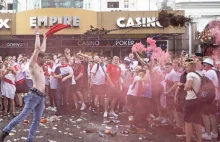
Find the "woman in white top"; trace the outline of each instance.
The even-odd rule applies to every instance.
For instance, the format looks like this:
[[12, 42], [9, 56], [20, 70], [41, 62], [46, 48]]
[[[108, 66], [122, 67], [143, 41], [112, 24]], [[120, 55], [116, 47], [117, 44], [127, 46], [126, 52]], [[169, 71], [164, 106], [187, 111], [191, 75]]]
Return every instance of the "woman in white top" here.
[[2, 96], [4, 96], [4, 109], [5, 107], [4, 115], [7, 115], [7, 102], [9, 98], [10, 100], [10, 102], [12, 110], [12, 115], [15, 116], [15, 108], [14, 99], [16, 90], [15, 83], [15, 75], [16, 73], [13, 67], [12, 66], [8, 66], [7, 62], [5, 62], [6, 68], [2, 75], [0, 76], [0, 80], [1, 78], [3, 82], [2, 83], [1, 89], [2, 93]]

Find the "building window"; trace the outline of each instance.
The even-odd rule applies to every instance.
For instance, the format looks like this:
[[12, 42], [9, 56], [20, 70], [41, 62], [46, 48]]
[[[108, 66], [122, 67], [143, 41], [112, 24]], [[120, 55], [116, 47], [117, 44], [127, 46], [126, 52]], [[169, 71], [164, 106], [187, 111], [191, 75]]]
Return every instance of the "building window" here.
[[107, 8], [119, 8], [119, 2], [107, 2]]
[[61, 0], [63, 1], [59, 0], [60, 1], [54, 0], [42, 0], [42, 8], [83, 8], [83, 1], [85, 0]]
[[124, 0], [124, 8], [129, 8], [129, 0]]
[[8, 10], [13, 10], [13, 4], [8, 4]]

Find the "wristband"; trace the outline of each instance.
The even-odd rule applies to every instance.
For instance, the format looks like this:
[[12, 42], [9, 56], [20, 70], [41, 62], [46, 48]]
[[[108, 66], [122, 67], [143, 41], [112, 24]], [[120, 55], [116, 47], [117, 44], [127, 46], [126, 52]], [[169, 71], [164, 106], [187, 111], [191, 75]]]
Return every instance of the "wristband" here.
[[35, 33], [35, 35], [40, 35], [40, 33]]

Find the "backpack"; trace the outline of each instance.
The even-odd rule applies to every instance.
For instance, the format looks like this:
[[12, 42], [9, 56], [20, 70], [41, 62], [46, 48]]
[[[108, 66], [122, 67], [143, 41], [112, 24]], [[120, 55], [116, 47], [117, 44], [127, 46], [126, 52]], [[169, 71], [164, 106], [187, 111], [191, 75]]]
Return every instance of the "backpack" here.
[[215, 88], [216, 88], [211, 80], [205, 76], [201, 76], [199, 73], [195, 72], [193, 73], [196, 73], [201, 79], [201, 85], [200, 89], [198, 93], [196, 93], [194, 89], [192, 89], [197, 96], [197, 98], [200, 102], [209, 104], [212, 103], [215, 98]]
[[220, 91], [220, 71], [216, 70], [215, 71], [217, 75], [218, 81], [218, 86], [217, 89], [219, 93]]

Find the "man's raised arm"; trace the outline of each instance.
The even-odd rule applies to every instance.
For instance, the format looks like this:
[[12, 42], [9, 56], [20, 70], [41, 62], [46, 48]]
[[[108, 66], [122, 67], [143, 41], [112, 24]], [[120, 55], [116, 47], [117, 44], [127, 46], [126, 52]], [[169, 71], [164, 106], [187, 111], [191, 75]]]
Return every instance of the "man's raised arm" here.
[[46, 43], [47, 39], [46, 34], [42, 35], [44, 36], [43, 41], [41, 47], [40, 51], [41, 50], [43, 52], [47, 51], [46, 50]]
[[36, 39], [35, 40], [35, 49], [33, 53], [31, 58], [30, 59], [29, 67], [33, 67], [36, 62], [37, 64], [37, 61], [38, 55], [41, 50], [40, 42], [39, 31], [38, 27], [36, 27], [35, 30]]

